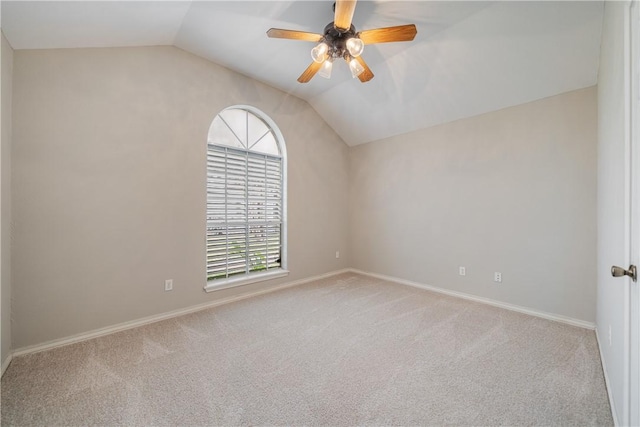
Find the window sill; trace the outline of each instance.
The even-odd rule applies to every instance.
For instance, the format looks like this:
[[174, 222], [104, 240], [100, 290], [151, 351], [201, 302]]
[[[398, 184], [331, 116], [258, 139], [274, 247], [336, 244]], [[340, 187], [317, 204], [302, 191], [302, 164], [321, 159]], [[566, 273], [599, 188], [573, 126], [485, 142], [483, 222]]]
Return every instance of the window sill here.
[[207, 292], [216, 291], [250, 284], [274, 279], [288, 276], [289, 272], [288, 270], [278, 269], [273, 271], [254, 273], [236, 278], [232, 278], [223, 280], [214, 280], [208, 281], [204, 289]]

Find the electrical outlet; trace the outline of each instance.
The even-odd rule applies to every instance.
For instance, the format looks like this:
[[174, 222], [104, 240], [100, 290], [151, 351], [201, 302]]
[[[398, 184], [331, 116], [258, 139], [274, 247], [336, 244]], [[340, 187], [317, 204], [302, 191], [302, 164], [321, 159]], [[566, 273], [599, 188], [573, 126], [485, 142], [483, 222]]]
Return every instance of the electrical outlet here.
[[460, 266], [459, 269], [459, 275], [462, 276], [466, 276], [466, 268], [464, 266]]
[[166, 280], [165, 281], [165, 291], [172, 291], [173, 287], [173, 281], [172, 279], [168, 279]]
[[494, 272], [494, 282], [501, 283], [502, 281], [502, 277], [501, 272]]
[[340, 256], [340, 252], [338, 251], [336, 251], [335, 256], [337, 260]]

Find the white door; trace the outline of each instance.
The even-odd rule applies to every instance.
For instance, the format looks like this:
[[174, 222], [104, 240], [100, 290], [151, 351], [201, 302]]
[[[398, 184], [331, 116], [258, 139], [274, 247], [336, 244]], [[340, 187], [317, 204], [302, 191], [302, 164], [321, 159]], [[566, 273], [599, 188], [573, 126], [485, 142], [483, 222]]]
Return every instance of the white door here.
[[638, 124], [640, 87], [638, 76], [638, 62], [639, 6], [635, 0], [622, 2], [604, 2], [604, 15], [598, 86], [599, 145], [598, 150], [598, 275], [597, 332], [615, 420], [618, 425], [640, 425], [639, 407], [640, 383], [639, 336], [640, 332], [638, 284], [626, 275], [612, 277], [611, 270], [614, 265], [621, 267], [618, 273], [630, 270], [631, 265], [639, 266], [640, 213], [640, 124]]

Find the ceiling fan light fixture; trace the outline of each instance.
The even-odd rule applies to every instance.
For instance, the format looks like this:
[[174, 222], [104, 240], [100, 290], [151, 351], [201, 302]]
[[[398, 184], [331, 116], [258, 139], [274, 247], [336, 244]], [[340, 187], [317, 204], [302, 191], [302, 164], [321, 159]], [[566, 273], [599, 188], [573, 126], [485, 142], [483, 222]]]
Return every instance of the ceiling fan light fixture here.
[[416, 24], [410, 24], [366, 30], [358, 32], [352, 22], [357, 0], [335, 0], [334, 7], [334, 20], [326, 25], [322, 34], [302, 31], [272, 28], [267, 31], [268, 37], [308, 41], [318, 44], [310, 50], [313, 61], [297, 79], [299, 83], [308, 83], [317, 73], [326, 78], [330, 78], [334, 59], [343, 58], [347, 63], [353, 78], [357, 77], [363, 83], [370, 81], [374, 75], [362, 56], [365, 44], [370, 44], [409, 41], [413, 40], [417, 33]]
[[347, 49], [352, 57], [357, 57], [361, 55], [364, 49], [364, 43], [360, 38], [356, 37], [351, 37], [346, 41], [346, 45]]
[[321, 67], [318, 73], [321, 77], [328, 79], [332, 78], [331, 77], [332, 68], [333, 64], [333, 58], [329, 57], [323, 62]]
[[353, 78], [355, 78], [365, 71], [363, 66], [361, 65], [357, 59], [353, 58], [348, 61], [349, 68], [351, 72]]
[[318, 63], [322, 63], [324, 62], [327, 55], [329, 48], [328, 44], [324, 43], [326, 42], [321, 42], [311, 50], [311, 56], [314, 61]]

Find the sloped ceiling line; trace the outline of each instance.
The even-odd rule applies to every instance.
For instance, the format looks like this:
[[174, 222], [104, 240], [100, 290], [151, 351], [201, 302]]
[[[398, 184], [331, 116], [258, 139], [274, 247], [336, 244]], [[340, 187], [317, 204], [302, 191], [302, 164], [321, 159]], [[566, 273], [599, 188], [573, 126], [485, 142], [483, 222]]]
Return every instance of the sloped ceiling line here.
[[309, 64], [312, 43], [266, 38], [265, 31], [272, 27], [318, 32], [332, 19], [331, 1], [104, 1], [2, 1], [2, 20], [3, 33], [15, 49], [165, 45], [175, 46], [306, 100], [340, 136], [350, 146], [381, 139], [594, 85], [597, 80], [604, 1], [543, 1], [523, 2], [359, 0], [353, 22], [359, 30], [411, 23], [417, 23], [418, 34], [413, 42], [366, 46], [363, 55], [376, 77], [365, 85], [352, 79], [347, 67], [335, 66], [330, 81], [316, 76], [309, 84], [300, 84], [295, 80]]

